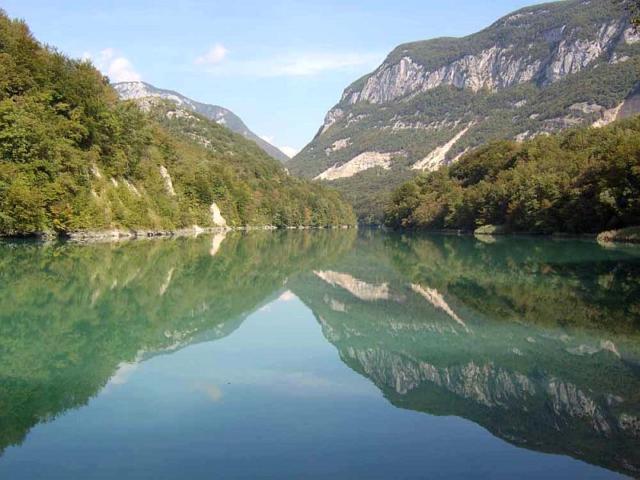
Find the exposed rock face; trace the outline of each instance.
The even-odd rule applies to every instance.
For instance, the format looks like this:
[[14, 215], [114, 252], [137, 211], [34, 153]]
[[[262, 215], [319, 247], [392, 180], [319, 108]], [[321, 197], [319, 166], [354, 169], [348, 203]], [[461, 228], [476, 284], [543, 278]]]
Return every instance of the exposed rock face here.
[[226, 232], [222, 232], [216, 234], [212, 237], [210, 250], [209, 252], [211, 257], [214, 257], [220, 250], [222, 244], [226, 237]]
[[138, 100], [144, 110], [145, 104], [144, 100], [150, 98], [160, 98], [172, 101], [182, 108], [177, 110], [177, 115], [184, 115], [185, 110], [192, 110], [222, 125], [254, 142], [267, 153], [273, 157], [283, 162], [289, 161], [289, 157], [277, 148], [264, 140], [250, 130], [239, 117], [229, 110], [220, 106], [201, 103], [184, 96], [177, 92], [161, 89], [140, 81], [122, 82], [113, 85], [122, 99], [131, 100]]
[[[555, 50], [546, 58], [535, 58], [530, 54], [518, 54], [514, 45], [503, 47], [496, 44], [475, 54], [468, 54], [459, 59], [434, 69], [428, 69], [409, 56], [403, 56], [398, 63], [384, 62], [366, 81], [361, 90], [347, 89], [343, 95], [341, 103], [354, 104], [360, 102], [378, 104], [390, 102], [414, 93], [427, 91], [442, 86], [452, 86], [477, 92], [482, 89], [497, 90], [538, 79], [542, 82], [551, 83], [584, 69], [596, 60], [611, 47], [623, 30], [625, 25], [622, 20], [602, 24], [595, 39], [573, 39], [579, 33], [575, 31], [568, 31], [562, 26], [546, 34], [546, 40], [558, 42]], [[340, 107], [329, 112], [323, 130], [327, 130], [338, 119], [345, 114]], [[624, 30], [625, 38], [628, 43], [633, 43], [640, 39], [634, 31]]]
[[172, 180], [170, 175], [168, 171], [165, 166], [160, 166], [160, 174], [163, 180], [164, 180], [165, 188], [167, 192], [170, 196], [176, 196], [176, 193], [174, 189]]
[[215, 202], [211, 204], [210, 208], [212, 219], [213, 224], [219, 227], [226, 227], [227, 225], [226, 219], [223, 217], [219, 208], [216, 204]]
[[171, 283], [175, 269], [174, 267], [171, 267], [167, 273], [164, 281], [159, 290], [159, 295], [162, 296], [165, 294], [169, 287]]
[[629, 27], [624, 32], [624, 41], [628, 44], [634, 44], [640, 42], [640, 32], [633, 28]]
[[343, 117], [344, 113], [342, 109], [338, 108], [333, 108], [335, 109], [330, 110], [325, 117], [324, 124], [323, 123], [322, 134], [335, 123]]
[[330, 271], [317, 271], [313, 273], [326, 282], [333, 286], [338, 286], [348, 291], [355, 297], [364, 301], [389, 300], [391, 296], [388, 284], [373, 285], [355, 278], [349, 274]]
[[405, 396], [427, 384], [431, 384], [444, 389], [461, 398], [489, 408], [501, 408], [527, 411], [527, 402], [542, 398], [546, 406], [557, 420], [546, 419], [559, 426], [568, 423], [562, 418], [586, 422], [596, 434], [606, 437], [612, 434], [613, 429], [619, 427], [635, 436], [640, 432], [638, 418], [622, 413], [617, 419], [604, 405], [573, 384], [554, 378], [531, 378], [524, 374], [502, 368], [492, 363], [480, 364], [473, 362], [447, 367], [437, 366], [430, 363], [409, 358], [377, 347], [365, 349], [348, 347], [343, 350], [344, 355], [354, 360], [362, 369], [365, 375], [370, 378], [378, 385], [390, 388], [398, 394]]
[[593, 124], [594, 127], [602, 127], [607, 125], [611, 123], [620, 117], [620, 113], [625, 103], [621, 103], [621, 104], [611, 109], [602, 110], [601, 113], [602, 117]]
[[392, 157], [398, 154], [373, 152], [364, 152], [343, 165], [335, 165], [323, 172], [314, 179], [319, 180], [337, 180], [335, 179], [350, 177], [360, 172], [371, 168], [378, 167], [389, 170]]
[[485, 88], [493, 90], [532, 80], [539, 72], [541, 61], [529, 58], [515, 58], [511, 47], [503, 48], [494, 46], [475, 55], [468, 55], [454, 62], [432, 71], [415, 62], [409, 57], [403, 57], [398, 64], [384, 65], [371, 77], [367, 81], [361, 92], [348, 92], [343, 100], [353, 103], [364, 101], [371, 103], [386, 103], [416, 92], [429, 90], [445, 85], [461, 88], [468, 88], [475, 92]]
[[328, 155], [334, 152], [347, 148], [350, 144], [350, 140], [351, 139], [347, 138], [345, 139], [341, 139], [337, 140], [328, 148], [325, 151]]
[[637, 438], [640, 438], [640, 417], [630, 415], [625, 413], [620, 416], [619, 421], [619, 425], [622, 430], [628, 431]]
[[562, 39], [559, 44], [555, 53], [549, 65], [546, 70], [545, 82], [555, 82], [570, 74], [576, 73], [585, 68], [597, 59], [611, 47], [612, 43], [621, 32], [624, 26], [623, 21], [616, 21], [601, 26], [595, 39], [577, 39], [572, 41], [568, 39]]
[[611, 428], [600, 409], [594, 400], [574, 385], [552, 379], [547, 385], [547, 392], [551, 401], [552, 408], [557, 415], [567, 415], [573, 417], [587, 418], [591, 423], [593, 429], [604, 434], [610, 432]]
[[526, 376], [517, 372], [511, 372], [491, 364], [479, 365], [473, 362], [463, 365], [448, 367], [438, 367], [429, 363], [408, 360], [399, 355], [376, 348], [362, 349], [348, 348], [345, 353], [361, 365], [366, 375], [371, 378], [376, 384], [388, 386], [401, 395], [406, 395], [418, 388], [424, 383], [430, 383], [447, 390], [461, 397], [487, 407], [507, 406], [514, 402], [523, 401], [533, 396], [539, 391], [534, 383]]
[[[467, 127], [453, 137], [450, 141], [431, 152], [428, 156], [414, 164], [411, 168], [415, 170], [420, 170], [433, 171], [438, 169], [445, 161], [448, 153], [454, 146], [468, 131], [470, 127]], [[454, 159], [454, 161], [460, 158], [459, 156]]]
[[140, 198], [141, 194], [137, 187], [133, 184], [127, 180], [125, 178], [124, 182], [126, 186], [129, 190], [132, 193], [136, 196]]
[[411, 287], [414, 292], [420, 295], [424, 298], [436, 308], [443, 311], [457, 323], [463, 327], [465, 331], [469, 331], [465, 323], [453, 310], [448, 304], [441, 293], [434, 289], [417, 284], [412, 284]]

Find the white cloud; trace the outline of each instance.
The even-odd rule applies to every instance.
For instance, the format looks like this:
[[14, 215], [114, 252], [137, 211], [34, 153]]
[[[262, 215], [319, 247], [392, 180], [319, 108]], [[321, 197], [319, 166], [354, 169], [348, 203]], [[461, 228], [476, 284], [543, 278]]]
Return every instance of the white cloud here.
[[228, 51], [222, 44], [216, 43], [203, 55], [196, 58], [194, 62], [197, 65], [211, 65], [219, 63], [227, 57]]
[[272, 144], [274, 140], [274, 138], [273, 136], [265, 135], [260, 135], [260, 138], [267, 142]]
[[281, 146], [279, 147], [278, 147], [282, 152], [290, 158], [294, 157], [299, 151], [299, 149], [293, 147], [285, 146]]
[[121, 55], [112, 48], [105, 48], [95, 58], [90, 52], [86, 52], [82, 55], [83, 60], [92, 60], [98, 69], [102, 71], [112, 82], [141, 81], [141, 76], [134, 68], [131, 62], [125, 57]]
[[317, 75], [329, 71], [352, 69], [356, 67], [372, 67], [381, 62], [382, 55], [371, 53], [339, 53], [307, 52], [284, 55], [279, 55], [268, 58], [239, 61], [229, 61], [219, 65], [208, 65], [207, 71], [212, 74], [221, 75], [268, 77], [276, 77], [291, 76], [296, 77]]

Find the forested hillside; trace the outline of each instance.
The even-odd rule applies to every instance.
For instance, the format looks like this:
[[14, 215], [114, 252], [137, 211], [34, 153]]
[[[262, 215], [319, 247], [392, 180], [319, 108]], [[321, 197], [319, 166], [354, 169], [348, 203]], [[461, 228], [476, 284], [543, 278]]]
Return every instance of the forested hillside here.
[[640, 224], [640, 117], [620, 121], [603, 128], [577, 128], [561, 134], [542, 136], [520, 143], [512, 141], [495, 141], [464, 156], [458, 163], [435, 172], [424, 174], [406, 183], [395, 191], [385, 213], [385, 223], [394, 227], [435, 229], [450, 228], [472, 230], [482, 225], [502, 225], [509, 231], [548, 233], [558, 232], [577, 233], [590, 233]]
[[333, 192], [305, 181], [291, 178], [281, 166], [251, 142], [202, 117], [196, 117], [205, 139], [195, 139], [180, 130], [179, 124], [169, 125], [171, 113], [148, 115], [132, 102], [120, 101], [106, 79], [88, 62], [70, 59], [35, 40], [24, 22], [10, 19], [0, 12], [0, 234], [63, 233], [86, 230], [123, 229], [152, 229], [168, 231], [191, 226], [292, 225], [320, 226], [353, 223], [351, 209]]

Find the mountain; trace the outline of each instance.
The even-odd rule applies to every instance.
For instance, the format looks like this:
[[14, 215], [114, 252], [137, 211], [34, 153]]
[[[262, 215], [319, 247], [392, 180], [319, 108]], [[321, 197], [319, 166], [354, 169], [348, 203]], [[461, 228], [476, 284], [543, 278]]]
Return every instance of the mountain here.
[[125, 100], [138, 99], [146, 97], [158, 97], [170, 100], [224, 126], [237, 133], [254, 142], [269, 155], [278, 160], [284, 163], [288, 161], [289, 157], [276, 147], [272, 145], [258, 136], [249, 129], [239, 117], [229, 110], [220, 106], [201, 103], [186, 97], [175, 91], [160, 89], [145, 82], [137, 81], [131, 82], [121, 82], [113, 84], [120, 97]]
[[0, 235], [61, 234], [92, 230], [150, 230], [173, 231], [184, 228], [259, 225], [291, 226], [310, 225], [320, 226], [353, 223], [353, 214], [336, 192], [290, 176], [278, 161], [269, 156], [254, 143], [211, 120], [162, 98], [147, 102], [144, 111], [134, 103], [120, 100], [106, 78], [88, 62], [70, 59], [56, 51], [37, 42], [23, 22], [11, 19], [0, 13], [0, 182]]
[[330, 182], [349, 196], [361, 218], [380, 219], [383, 201], [388, 191], [421, 171], [431, 171], [458, 160], [462, 154], [493, 139], [504, 138], [521, 140], [583, 124], [603, 125], [640, 111], [640, 37], [629, 24], [628, 16], [616, 0], [568, 0], [521, 9], [499, 20], [481, 32], [462, 38], [442, 38], [405, 44], [396, 48], [377, 69], [346, 88], [339, 103], [329, 111], [316, 137], [287, 165], [292, 173]]

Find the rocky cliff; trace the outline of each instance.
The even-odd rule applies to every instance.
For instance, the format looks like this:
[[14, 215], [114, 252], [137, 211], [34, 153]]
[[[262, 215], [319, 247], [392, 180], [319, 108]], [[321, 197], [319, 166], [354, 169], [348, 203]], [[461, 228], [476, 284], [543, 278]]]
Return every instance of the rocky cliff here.
[[[293, 173], [331, 181], [351, 195], [363, 216], [370, 214], [380, 198], [379, 194], [419, 171], [430, 171], [455, 161], [470, 149], [494, 138], [524, 139], [581, 124], [601, 125], [638, 112], [638, 88], [640, 77], [640, 36], [630, 25], [625, 13], [615, 0], [570, 0], [526, 8], [500, 19], [485, 30], [465, 38], [443, 38], [406, 44], [395, 49], [375, 71], [346, 88], [339, 103], [329, 111], [316, 137], [289, 165]], [[384, 162], [352, 162], [365, 153], [369, 157], [385, 158]]]
[[114, 84], [114, 87], [122, 99], [128, 100], [132, 99], [135, 100], [147, 97], [157, 97], [169, 100], [184, 108], [186, 108], [206, 117], [220, 124], [225, 126], [234, 132], [242, 135], [255, 143], [263, 150], [271, 156], [282, 162], [287, 162], [290, 158], [277, 148], [261, 138], [249, 129], [243, 121], [235, 114], [231, 111], [221, 106], [202, 103], [191, 99], [175, 91], [161, 89], [144, 82], [138, 81], [131, 82], [122, 82]]

